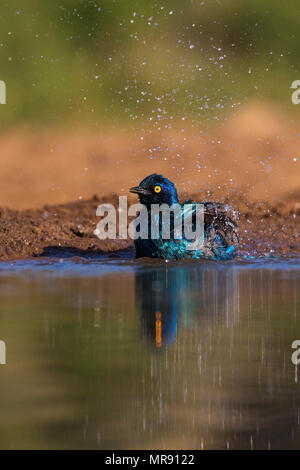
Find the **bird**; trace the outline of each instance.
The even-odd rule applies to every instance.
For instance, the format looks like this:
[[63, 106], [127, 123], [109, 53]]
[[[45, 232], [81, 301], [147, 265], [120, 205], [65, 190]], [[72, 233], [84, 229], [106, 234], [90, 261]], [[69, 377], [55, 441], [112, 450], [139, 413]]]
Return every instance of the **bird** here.
[[[228, 207], [221, 203], [206, 201], [201, 202], [204, 214], [204, 232], [201, 246], [193, 248], [190, 247], [191, 239], [186, 238], [184, 231], [181, 237], [175, 236], [176, 215], [171, 212], [170, 221], [170, 236], [167, 238], [163, 236], [163, 224], [164, 220], [159, 212], [159, 218], [156, 222], [158, 227], [158, 237], [153, 238], [151, 229], [155, 219], [151, 214], [151, 206], [158, 205], [161, 207], [179, 207], [182, 221], [184, 216], [191, 219], [193, 228], [195, 227], [195, 220], [196, 208], [198, 203], [189, 199], [180, 204], [177, 191], [173, 182], [161, 175], [154, 173], [143, 179], [138, 186], [130, 188], [130, 192], [138, 195], [140, 203], [147, 209], [148, 231], [148, 238], [139, 237], [134, 239], [136, 254], [136, 258], [148, 257], [153, 258], [159, 258], [169, 260], [192, 259], [207, 259], [216, 261], [234, 259], [238, 242], [238, 228], [236, 223], [228, 214]], [[135, 222], [138, 224], [138, 217]]]

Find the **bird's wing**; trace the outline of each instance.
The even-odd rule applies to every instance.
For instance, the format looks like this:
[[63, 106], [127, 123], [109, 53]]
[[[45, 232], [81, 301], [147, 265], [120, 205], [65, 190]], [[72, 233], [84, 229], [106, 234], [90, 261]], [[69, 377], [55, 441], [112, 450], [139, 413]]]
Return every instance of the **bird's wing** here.
[[[238, 244], [238, 228], [237, 224], [233, 218], [237, 218], [237, 216], [230, 206], [223, 204], [215, 202], [201, 202], [204, 207], [204, 222], [206, 227], [212, 227], [220, 233], [225, 239], [228, 246]], [[189, 199], [183, 202], [183, 207], [187, 207], [191, 217], [193, 211], [191, 208], [196, 207], [196, 202]], [[233, 215], [230, 218], [229, 213]]]

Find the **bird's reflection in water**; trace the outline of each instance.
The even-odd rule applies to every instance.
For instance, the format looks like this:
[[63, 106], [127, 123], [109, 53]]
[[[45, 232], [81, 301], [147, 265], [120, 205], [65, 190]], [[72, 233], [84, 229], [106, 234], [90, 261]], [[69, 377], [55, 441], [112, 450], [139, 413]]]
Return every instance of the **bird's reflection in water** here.
[[163, 269], [136, 271], [136, 299], [139, 312], [141, 317], [142, 335], [153, 343], [158, 348], [166, 344], [171, 343], [175, 340], [176, 332], [176, 318], [177, 314], [176, 307], [176, 295], [174, 277], [176, 274], [174, 270]]
[[182, 266], [162, 267], [154, 269], [136, 270], [136, 303], [141, 319], [142, 336], [149, 341], [159, 349], [166, 345], [170, 345], [175, 341], [177, 328], [212, 327], [220, 322], [227, 326], [234, 323], [239, 314], [239, 292], [237, 274], [225, 268], [221, 269], [213, 263], [203, 267], [203, 269]]

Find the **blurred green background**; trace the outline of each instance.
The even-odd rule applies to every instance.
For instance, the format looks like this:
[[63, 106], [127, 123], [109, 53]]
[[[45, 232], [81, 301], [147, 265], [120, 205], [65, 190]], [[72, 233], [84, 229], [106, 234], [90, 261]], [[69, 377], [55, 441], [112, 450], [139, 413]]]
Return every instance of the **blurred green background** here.
[[142, 0], [53, 0], [49, 3], [38, 0], [2, 0], [0, 22], [0, 47], [1, 79], [7, 83], [7, 105], [0, 107], [2, 129], [18, 122], [44, 123], [57, 125], [77, 121], [96, 126], [103, 122], [116, 123], [121, 122], [170, 126], [174, 119], [197, 121], [226, 118], [239, 104], [252, 99], [275, 101], [292, 109], [290, 86], [293, 80], [300, 78], [299, 68], [300, 58], [299, 37], [300, 5], [293, 1], [271, 0], [211, 0], [207, 1], [181, 0], [146, 1]]

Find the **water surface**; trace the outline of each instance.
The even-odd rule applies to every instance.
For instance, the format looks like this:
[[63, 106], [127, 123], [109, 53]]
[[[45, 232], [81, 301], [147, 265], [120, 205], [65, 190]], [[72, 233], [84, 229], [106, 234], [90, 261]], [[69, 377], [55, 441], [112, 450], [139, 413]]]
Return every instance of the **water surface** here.
[[0, 366], [0, 448], [61, 448], [148, 449], [279, 448], [300, 448], [300, 375], [291, 360], [293, 340], [300, 339], [300, 260], [258, 260], [250, 262], [174, 262], [123, 260], [88, 261], [79, 258], [34, 260], [0, 264], [0, 339], [6, 342], [7, 364]]

